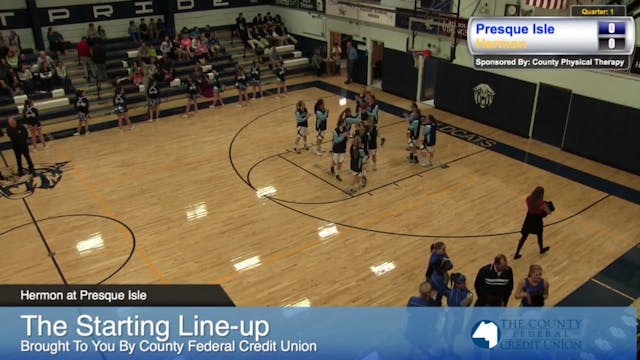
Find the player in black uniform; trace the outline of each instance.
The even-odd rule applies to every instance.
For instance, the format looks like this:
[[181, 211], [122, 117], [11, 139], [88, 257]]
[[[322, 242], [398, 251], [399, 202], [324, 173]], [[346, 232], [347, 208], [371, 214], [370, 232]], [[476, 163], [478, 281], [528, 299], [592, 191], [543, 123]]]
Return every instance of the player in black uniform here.
[[364, 150], [360, 136], [355, 136], [351, 144], [350, 151], [350, 158], [351, 156], [350, 166], [353, 176], [353, 181], [351, 187], [347, 191], [351, 194], [355, 193], [359, 189], [361, 188], [360, 183], [363, 176], [363, 172], [364, 160], [366, 156]]
[[157, 85], [156, 80], [152, 78], [149, 82], [149, 87], [148, 85], [147, 93], [149, 113], [149, 122], [154, 122], [154, 112], [155, 114], [155, 121], [159, 120], [159, 105], [161, 101], [160, 92], [159, 88]]
[[424, 153], [425, 161], [421, 166], [428, 167], [433, 165], [433, 160], [435, 152], [436, 141], [437, 125], [436, 121], [433, 115], [428, 115], [424, 124], [422, 132], [423, 136], [423, 143], [421, 149]]
[[131, 131], [134, 127], [131, 122], [128, 112], [127, 100], [124, 93], [124, 88], [117, 86], [115, 90], [115, 94], [113, 99], [114, 111], [118, 118], [118, 125], [121, 132], [123, 131], [123, 119], [126, 121]]
[[[376, 136], [380, 135], [379, 134], [378, 126], [379, 120], [379, 106], [376, 102], [376, 99], [374, 95], [369, 93], [367, 96], [367, 102], [369, 106], [366, 111], [368, 115], [372, 120], [373, 124], [376, 128]], [[381, 139], [380, 146], [384, 146], [386, 140], [383, 136]]]
[[220, 75], [215, 68], [212, 70], [213, 82], [213, 101], [212, 106], [215, 107], [216, 102], [220, 102], [221, 106], [224, 106], [222, 95], [225, 89], [224, 85], [221, 80]]
[[273, 72], [277, 77], [278, 84], [277, 82], [277, 96], [281, 95], [281, 91], [283, 91], [285, 97], [287, 94], [287, 89], [285, 81], [286, 81], [285, 77], [286, 71], [283, 60], [279, 60], [278, 64], [274, 68]]
[[237, 71], [235, 78], [235, 85], [238, 91], [238, 102], [239, 100], [238, 106], [244, 106], [248, 105], [247, 84], [247, 77], [243, 67], [239, 63], [236, 67]]
[[296, 115], [297, 130], [297, 134], [293, 149], [296, 153], [300, 153], [300, 149], [298, 147], [299, 141], [303, 138], [304, 144], [304, 149], [308, 151], [309, 147], [307, 142], [308, 128], [308, 122], [309, 114], [306, 108], [304, 101], [301, 100], [297, 102], [295, 115]]
[[28, 125], [31, 136], [31, 140], [33, 147], [33, 151], [36, 151], [37, 145], [37, 139], [39, 139], [45, 149], [48, 148], [44, 138], [41, 126], [39, 119], [39, 114], [38, 110], [31, 99], [27, 99], [24, 103], [23, 109], [22, 116], [27, 125]]
[[327, 121], [329, 112], [325, 105], [324, 101], [321, 97], [316, 103], [314, 107], [314, 112], [316, 116], [316, 131], [317, 135], [316, 140], [316, 148], [315, 152], [317, 156], [322, 156], [324, 152], [322, 148], [322, 143], [324, 140], [324, 134], [327, 128]]
[[366, 127], [368, 135], [368, 155], [371, 160], [372, 164], [372, 170], [375, 171], [377, 170], [377, 147], [378, 129], [377, 125], [372, 116], [369, 122]]
[[339, 174], [343, 163], [345, 158], [346, 149], [347, 143], [349, 136], [349, 132], [346, 128], [346, 122], [344, 118], [340, 116], [337, 126], [333, 132], [332, 159], [332, 164], [330, 169], [331, 175], [334, 175], [338, 181], [342, 181]]
[[85, 135], [90, 134], [88, 127], [89, 113], [89, 103], [88, 99], [84, 95], [83, 90], [78, 90], [76, 94], [77, 98], [75, 103], [75, 107], [77, 114], [78, 124], [77, 131], [72, 135], [76, 136], [80, 135], [81, 128], [84, 127], [85, 131]]
[[253, 98], [252, 96], [251, 100], [255, 100], [256, 98], [256, 89], [259, 89], [261, 97], [262, 99], [264, 96], [261, 84], [261, 72], [260, 67], [257, 60], [254, 60], [250, 69], [250, 82], [253, 88]]
[[187, 94], [187, 103], [183, 117], [188, 117], [192, 105], [194, 109], [194, 115], [197, 115], [198, 108], [198, 104], [197, 100], [200, 94], [199, 84], [195, 81], [191, 75], [189, 75], [186, 82]]
[[412, 112], [406, 115], [405, 117], [408, 123], [408, 128], [407, 132], [408, 142], [407, 150], [409, 153], [408, 159], [410, 163], [418, 163], [417, 150], [420, 147], [417, 143], [420, 133], [420, 129], [422, 118], [421, 112], [417, 105], [418, 104], [413, 103], [412, 108]]

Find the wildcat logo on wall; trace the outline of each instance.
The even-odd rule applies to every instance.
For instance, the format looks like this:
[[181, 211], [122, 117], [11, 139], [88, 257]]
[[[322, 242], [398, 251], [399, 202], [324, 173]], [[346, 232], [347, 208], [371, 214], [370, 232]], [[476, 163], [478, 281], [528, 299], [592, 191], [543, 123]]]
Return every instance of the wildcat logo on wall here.
[[474, 94], [474, 99], [476, 104], [481, 108], [487, 108], [491, 106], [493, 102], [496, 93], [488, 84], [482, 83], [473, 88]]
[[7, 199], [18, 200], [31, 196], [37, 189], [53, 189], [61, 181], [63, 173], [63, 168], [70, 162], [62, 162], [50, 164], [40, 164], [36, 165], [35, 171], [31, 174], [24, 176], [7, 176], [7, 170], [1, 171], [5, 176], [5, 180], [0, 180], [0, 194]]

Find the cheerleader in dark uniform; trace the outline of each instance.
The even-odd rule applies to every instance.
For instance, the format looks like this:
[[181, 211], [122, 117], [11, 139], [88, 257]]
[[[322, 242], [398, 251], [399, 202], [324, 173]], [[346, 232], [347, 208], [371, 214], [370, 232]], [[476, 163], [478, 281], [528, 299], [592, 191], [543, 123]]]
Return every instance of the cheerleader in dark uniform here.
[[351, 171], [353, 175], [353, 181], [351, 187], [347, 190], [349, 194], [353, 194], [360, 188], [360, 184], [363, 174], [363, 164], [365, 155], [360, 136], [355, 136], [351, 144], [350, 151], [350, 155], [351, 159], [350, 164]]
[[76, 136], [80, 135], [81, 128], [84, 127], [85, 131], [85, 135], [91, 134], [88, 129], [89, 111], [89, 103], [88, 99], [84, 95], [83, 90], [77, 90], [77, 98], [75, 103], [75, 107], [77, 114], [78, 124], [77, 131], [72, 135]]
[[31, 136], [31, 140], [33, 147], [33, 151], [36, 151], [37, 145], [37, 139], [39, 139], [45, 149], [48, 147], [45, 141], [39, 119], [39, 114], [38, 110], [31, 99], [26, 99], [23, 108], [22, 116], [27, 125], [28, 125]]
[[238, 91], [238, 99], [239, 103], [238, 106], [244, 106], [248, 105], [247, 84], [247, 77], [243, 67], [239, 63], [236, 68], [237, 72], [235, 76], [235, 85]]
[[308, 122], [309, 114], [306, 108], [304, 101], [300, 100], [296, 106], [296, 113], [295, 111], [297, 126], [297, 134], [293, 150], [297, 153], [300, 153], [300, 149], [298, 147], [299, 141], [303, 138], [304, 144], [304, 149], [306, 150], [310, 149], [307, 143], [308, 127]]
[[191, 75], [189, 75], [186, 82], [187, 94], [187, 103], [183, 117], [189, 117], [190, 109], [193, 105], [194, 113], [197, 116], [198, 106], [197, 100], [200, 94], [199, 84], [193, 79]]
[[161, 101], [160, 92], [155, 79], [151, 79], [148, 86], [147, 93], [149, 113], [149, 122], [154, 122], [154, 112], [155, 114], [155, 121], [159, 120], [159, 105]]
[[115, 95], [113, 99], [114, 111], [118, 118], [118, 125], [121, 132], [123, 131], [123, 119], [126, 120], [130, 131], [134, 128], [129, 118], [127, 102], [126, 98], [124, 94], [124, 90], [121, 86], [117, 86], [115, 90]]
[[283, 60], [280, 60], [277, 65], [274, 69], [273, 71], [274, 73], [277, 77], [277, 96], [281, 95], [281, 91], [283, 91], [285, 97], [287, 94], [287, 89], [286, 85], [285, 80], [286, 69], [285, 69]]
[[317, 156], [322, 156], [324, 152], [322, 148], [322, 143], [324, 140], [324, 135], [327, 128], [327, 121], [329, 112], [325, 105], [324, 101], [321, 97], [316, 103], [314, 107], [314, 112], [316, 116], [316, 131], [317, 135], [316, 138], [316, 148], [315, 152]]
[[346, 149], [347, 143], [349, 136], [349, 132], [346, 127], [346, 123], [345, 119], [342, 115], [338, 120], [337, 125], [332, 134], [333, 139], [332, 152], [332, 162], [330, 170], [331, 175], [335, 176], [338, 181], [342, 181], [340, 175], [340, 171], [345, 158]]
[[254, 60], [250, 69], [250, 81], [253, 88], [253, 98], [252, 96], [251, 100], [255, 100], [256, 98], [257, 88], [260, 92], [261, 98], [265, 97], [264, 96], [261, 84], [261, 72], [260, 67], [258, 63], [258, 61]]
[[213, 69], [212, 71], [213, 81], [213, 102], [212, 106], [215, 107], [216, 103], [219, 102], [223, 107], [224, 105], [222, 94], [225, 89], [224, 85], [221, 80], [220, 75], [217, 71], [218, 70]]
[[526, 240], [529, 234], [536, 234], [538, 239], [539, 253], [543, 254], [549, 250], [549, 246], [543, 246], [543, 219], [555, 209], [551, 202], [544, 201], [544, 187], [537, 186], [533, 191], [526, 199], [527, 208], [527, 212], [521, 231], [522, 236], [518, 244], [514, 259], [518, 259], [521, 258], [520, 251]]

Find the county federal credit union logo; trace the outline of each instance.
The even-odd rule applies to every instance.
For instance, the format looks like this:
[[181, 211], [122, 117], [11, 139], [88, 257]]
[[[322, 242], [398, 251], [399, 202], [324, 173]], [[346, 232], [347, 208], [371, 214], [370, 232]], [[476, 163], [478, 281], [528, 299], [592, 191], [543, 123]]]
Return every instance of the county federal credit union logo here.
[[481, 348], [486, 349], [491, 349], [497, 346], [501, 339], [501, 334], [500, 329], [497, 324], [491, 321], [487, 320], [483, 320], [476, 323], [472, 329], [471, 333], [471, 337], [475, 345]]

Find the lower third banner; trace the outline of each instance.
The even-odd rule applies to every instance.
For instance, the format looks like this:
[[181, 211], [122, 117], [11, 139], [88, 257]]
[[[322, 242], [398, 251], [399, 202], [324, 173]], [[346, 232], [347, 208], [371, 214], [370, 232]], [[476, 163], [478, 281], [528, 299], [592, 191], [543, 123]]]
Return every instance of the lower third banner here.
[[635, 359], [637, 318], [635, 308], [443, 308], [169, 308], [156, 307], [118, 308], [90, 308], [2, 307], [0, 311], [1, 324], [0, 359], [161, 359], [174, 360], [222, 358], [234, 359], [435, 359]]

